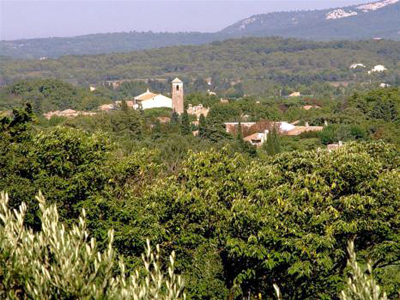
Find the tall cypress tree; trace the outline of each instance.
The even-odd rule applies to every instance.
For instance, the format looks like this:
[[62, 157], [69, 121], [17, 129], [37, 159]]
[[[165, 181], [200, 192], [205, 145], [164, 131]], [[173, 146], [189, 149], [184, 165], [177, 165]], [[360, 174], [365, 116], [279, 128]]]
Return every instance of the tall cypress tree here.
[[207, 123], [206, 119], [203, 114], [201, 114], [199, 120], [199, 137], [204, 138], [208, 137], [207, 136]]
[[171, 117], [171, 125], [175, 125], [179, 123], [179, 115], [180, 114], [176, 113], [176, 111], [173, 111]]
[[269, 132], [267, 136], [267, 140], [265, 144], [264, 143], [264, 148], [268, 154], [269, 155], [273, 155], [277, 154], [281, 152], [281, 147], [279, 139], [278, 132], [277, 128], [274, 126]]
[[182, 115], [181, 131], [182, 135], [189, 135], [191, 132], [191, 127], [189, 119], [189, 115], [188, 115], [187, 111], [184, 111]]

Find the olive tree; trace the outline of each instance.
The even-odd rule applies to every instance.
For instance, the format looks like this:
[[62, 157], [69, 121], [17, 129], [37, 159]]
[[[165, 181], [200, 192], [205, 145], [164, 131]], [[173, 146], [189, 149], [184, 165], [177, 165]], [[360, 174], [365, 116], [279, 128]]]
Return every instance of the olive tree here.
[[182, 278], [174, 273], [175, 253], [171, 255], [168, 270], [166, 277], [161, 270], [159, 254], [160, 250], [158, 245], [156, 253], [152, 251], [148, 240], [145, 252], [142, 256], [144, 267], [138, 268], [127, 275], [124, 263], [118, 259], [112, 246], [113, 240], [113, 231], [109, 230], [109, 244], [104, 252], [98, 252], [95, 239], [90, 238], [86, 229], [85, 214], [84, 210], [78, 222], [68, 229], [59, 220], [58, 212], [55, 205], [48, 206], [42, 194], [37, 195], [41, 213], [42, 230], [36, 232], [25, 227], [24, 220], [27, 208], [23, 202], [18, 209], [11, 210], [8, 206], [9, 199], [7, 194], [2, 193], [0, 197], [0, 297], [10, 299], [143, 299], [158, 299], [169, 300], [185, 298]]

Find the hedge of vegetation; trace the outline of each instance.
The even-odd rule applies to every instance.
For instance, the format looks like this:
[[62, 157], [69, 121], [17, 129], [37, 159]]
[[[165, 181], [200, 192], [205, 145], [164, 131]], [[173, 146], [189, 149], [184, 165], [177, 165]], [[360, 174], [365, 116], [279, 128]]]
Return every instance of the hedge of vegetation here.
[[[354, 240], [358, 263], [363, 266], [370, 262], [377, 282], [390, 298], [395, 299], [399, 292], [400, 198], [400, 150], [396, 145], [379, 141], [349, 142], [339, 149], [330, 152], [322, 148], [303, 152], [296, 151], [267, 156], [254, 157], [236, 147], [217, 143], [201, 144], [203, 139], [182, 135], [179, 124], [175, 124], [179, 133], [169, 136], [170, 144], [164, 148], [147, 146], [144, 141], [140, 148], [128, 150], [106, 131], [94, 133], [70, 127], [79, 119], [64, 126], [37, 127], [29, 104], [25, 110], [15, 110], [12, 117], [2, 117], [0, 124], [0, 189], [10, 193], [9, 207], [17, 209], [24, 202], [25, 226], [34, 231], [26, 231], [27, 236], [34, 237], [32, 243], [43, 234], [44, 211], [33, 197], [41, 190], [50, 205], [57, 205], [60, 220], [73, 236], [81, 211], [85, 208], [88, 236], [97, 240], [96, 251], [108, 256], [110, 228], [114, 230], [113, 244], [116, 254], [122, 255], [126, 270], [132, 272], [138, 268], [147, 239], [160, 246], [160, 264], [165, 266], [169, 253], [176, 252], [175, 273], [181, 275], [185, 283], [185, 293], [189, 299], [251, 299], [275, 297], [274, 284], [279, 287], [281, 294], [288, 299], [336, 299], [345, 286], [348, 273], [346, 247], [349, 240]], [[378, 103], [367, 100], [364, 106], [350, 106], [359, 111], [366, 109], [364, 116], [369, 119], [369, 107], [385, 104], [385, 98]], [[187, 143], [187, 148], [182, 148], [172, 137]], [[137, 137], [133, 134], [128, 140], [139, 141], [148, 137]], [[53, 210], [47, 217], [56, 221], [56, 214]], [[150, 131], [150, 136], [156, 144], [158, 138]], [[2, 247], [2, 255], [9, 255], [6, 248]], [[384, 114], [381, 119], [390, 118], [394, 115]], [[215, 128], [207, 126], [205, 132]], [[6, 265], [5, 270], [14, 270]], [[65, 276], [57, 273], [50, 276]]]

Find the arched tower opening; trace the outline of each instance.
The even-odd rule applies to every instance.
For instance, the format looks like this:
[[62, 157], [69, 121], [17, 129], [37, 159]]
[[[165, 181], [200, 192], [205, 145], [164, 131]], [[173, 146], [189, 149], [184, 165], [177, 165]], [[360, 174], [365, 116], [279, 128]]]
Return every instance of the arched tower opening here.
[[184, 111], [184, 100], [183, 83], [179, 78], [175, 78], [172, 82], [172, 107], [175, 112], [181, 115]]

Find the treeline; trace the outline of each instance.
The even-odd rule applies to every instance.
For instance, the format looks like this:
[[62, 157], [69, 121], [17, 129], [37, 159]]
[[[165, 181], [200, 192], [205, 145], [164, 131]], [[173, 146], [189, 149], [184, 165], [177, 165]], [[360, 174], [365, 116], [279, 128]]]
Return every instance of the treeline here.
[[[166, 258], [172, 251], [176, 252], [175, 271], [184, 278], [188, 299], [262, 299], [274, 297], [274, 284], [280, 287], [282, 294], [289, 299], [335, 299], [344, 286], [348, 274], [346, 248], [348, 241], [354, 239], [359, 262], [362, 266], [371, 259], [377, 281], [393, 300], [398, 296], [399, 285], [400, 199], [400, 152], [397, 146], [381, 142], [367, 143], [350, 143], [332, 153], [325, 150], [286, 153], [258, 158], [243, 154], [231, 147], [210, 147], [206, 150], [186, 151], [174, 168], [169, 168], [163, 152], [155, 148], [144, 147], [140, 150], [125, 152], [118, 141], [111, 142], [109, 133], [92, 133], [66, 126], [59, 126], [41, 129], [33, 125], [34, 118], [30, 105], [24, 109], [14, 110], [13, 116], [0, 119], [0, 189], [10, 193], [10, 206], [16, 208], [23, 202], [27, 203], [26, 225], [38, 232], [42, 227], [37, 201], [32, 200], [40, 189], [49, 203], [58, 205], [61, 220], [67, 227], [74, 222], [85, 207], [89, 234], [97, 239], [99, 250], [105, 250], [108, 244], [108, 229], [114, 228], [114, 247], [124, 258], [127, 270], [135, 270], [148, 237], [161, 246], [161, 257]], [[179, 148], [179, 144], [171, 138], [171, 148]], [[201, 138], [190, 143], [195, 145]], [[139, 113], [122, 111], [117, 113]]]
[[78, 87], [63, 81], [51, 79], [38, 79], [29, 81], [25, 80], [19, 81], [12, 85], [4, 86], [0, 88], [0, 111], [5, 110], [11, 110], [13, 107], [20, 106], [27, 102], [31, 103], [35, 114], [41, 114], [49, 111], [70, 109], [83, 110], [92, 110], [97, 109], [99, 105], [110, 102], [113, 98], [112, 94], [108, 89], [100, 88], [93, 92], [89, 92], [89, 88]]
[[[212, 84], [208, 88], [224, 92], [229, 91], [243, 94], [269, 94], [279, 95], [279, 90], [288, 86], [291, 90], [305, 86], [328, 81], [357, 83], [382, 82], [394, 85], [399, 84], [400, 80], [398, 61], [399, 61], [399, 42], [383, 41], [333, 42], [325, 43], [276, 38], [243, 38], [197, 46], [180, 46], [118, 54], [83, 56], [65, 56], [58, 59], [14, 61], [1, 62], [1, 83], [10, 83], [18, 80], [38, 77], [47, 78], [54, 78], [71, 81], [79, 84], [100, 83], [107, 80], [161, 78], [169, 80], [179, 76], [189, 86], [198, 79], [212, 78]], [[377, 64], [383, 64], [389, 69], [386, 73], [368, 75], [367, 71]], [[348, 69], [352, 63], [363, 63], [368, 69], [352, 70]]]

